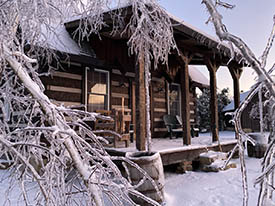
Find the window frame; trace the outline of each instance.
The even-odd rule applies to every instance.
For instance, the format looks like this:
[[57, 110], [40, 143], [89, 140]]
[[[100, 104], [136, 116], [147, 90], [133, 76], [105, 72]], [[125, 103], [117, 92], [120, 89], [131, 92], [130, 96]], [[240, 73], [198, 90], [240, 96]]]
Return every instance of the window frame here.
[[107, 87], [107, 93], [104, 95], [107, 95], [107, 110], [110, 110], [110, 73], [109, 71], [96, 68], [95, 67], [92, 71], [89, 67], [86, 67], [85, 70], [85, 104], [86, 110], [88, 110], [88, 106], [89, 96], [90, 94], [99, 95], [99, 94], [94, 93], [90, 92], [90, 89], [88, 87], [88, 75], [87, 75], [89, 71], [92, 72], [94, 72], [103, 73], [107, 75], [107, 83], [106, 81]]

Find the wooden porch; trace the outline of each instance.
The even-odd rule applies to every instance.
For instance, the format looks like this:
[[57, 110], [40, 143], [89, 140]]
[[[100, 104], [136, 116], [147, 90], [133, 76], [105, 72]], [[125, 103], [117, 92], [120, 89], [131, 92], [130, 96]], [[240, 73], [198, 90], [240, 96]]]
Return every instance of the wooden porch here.
[[[195, 137], [191, 139], [191, 146], [182, 146], [182, 138], [173, 139], [165, 138], [154, 138], [152, 142], [152, 151], [156, 151], [160, 152], [163, 164], [165, 166], [179, 163], [183, 161], [192, 161], [196, 159], [200, 154], [209, 150], [220, 151], [220, 148], [217, 142], [212, 143], [212, 135], [209, 133], [203, 133], [205, 134], [200, 133], [199, 137]], [[230, 131], [224, 131], [220, 132], [220, 136], [221, 146], [223, 152], [228, 152], [232, 150], [237, 143], [237, 141], [235, 138], [235, 133]], [[125, 156], [126, 152], [132, 152], [137, 151], [135, 146], [135, 142], [132, 142], [126, 149], [121, 143], [119, 148], [106, 148], [107, 152], [111, 155], [118, 156]]]

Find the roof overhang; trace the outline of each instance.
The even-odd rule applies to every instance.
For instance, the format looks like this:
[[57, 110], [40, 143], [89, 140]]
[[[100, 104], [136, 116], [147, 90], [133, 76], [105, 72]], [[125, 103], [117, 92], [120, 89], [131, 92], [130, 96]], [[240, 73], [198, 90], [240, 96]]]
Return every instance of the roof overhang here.
[[[190, 63], [192, 65], [205, 65], [205, 59], [206, 57], [214, 59], [218, 61], [221, 66], [226, 66], [229, 61], [233, 61], [238, 64], [238, 65], [245, 66], [245, 62], [242, 60], [242, 56], [236, 52], [233, 60], [231, 58], [231, 53], [230, 46], [209, 35], [189, 24], [168, 13], [174, 30], [174, 37], [176, 41], [177, 45], [180, 50], [187, 50], [193, 53], [193, 57]], [[119, 34], [113, 34], [112, 23], [112, 13], [116, 12], [119, 10], [126, 20], [131, 18], [132, 12], [132, 7], [128, 5], [128, 6], [123, 7], [108, 11], [102, 14], [107, 26], [101, 29], [100, 33], [114, 39], [127, 39], [127, 36], [122, 36]], [[82, 19], [80, 17], [65, 23], [67, 30], [72, 31], [78, 27]]]

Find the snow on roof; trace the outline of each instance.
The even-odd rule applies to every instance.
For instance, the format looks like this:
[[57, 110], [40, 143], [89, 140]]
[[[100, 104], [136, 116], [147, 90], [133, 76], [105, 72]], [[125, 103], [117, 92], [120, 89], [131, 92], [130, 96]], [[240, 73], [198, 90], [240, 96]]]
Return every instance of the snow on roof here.
[[[223, 112], [227, 112], [230, 111], [235, 110], [235, 106], [234, 101], [233, 99], [230, 103], [230, 104], [227, 105], [223, 110]], [[240, 102], [243, 102], [248, 95], [250, 91], [247, 91], [240, 94]]]
[[80, 47], [71, 37], [67, 31], [64, 25], [55, 25], [50, 28], [45, 26], [42, 26], [41, 31], [42, 29], [42, 34], [39, 39], [37, 43], [38, 46], [41, 46], [58, 51], [70, 54], [81, 55], [91, 55], [86, 52], [80, 48]]
[[205, 77], [203, 73], [199, 71], [199, 69], [193, 66], [189, 65], [189, 75], [192, 80], [193, 81], [198, 83], [204, 86], [210, 86], [209, 81], [207, 78], [208, 77]]
[[221, 42], [219, 39], [212, 36], [197, 28], [181, 19], [166, 11], [166, 12], [170, 18], [171, 19], [172, 19], [177, 22], [181, 25], [182, 25], [191, 29], [194, 31], [203, 35], [209, 39], [223, 45], [227, 47], [229, 47], [229, 45], [224, 42]]
[[[208, 39], [211, 41], [216, 43], [217, 45], [214, 47], [218, 47], [216, 48], [221, 49], [221, 46], [225, 47], [225, 48], [230, 50], [232, 49], [228, 42], [221, 41], [217, 38], [210, 35], [199, 29], [177, 17], [170, 13], [166, 11], [166, 12], [170, 18], [170, 19], [176, 21], [174, 22], [178, 22], [178, 25], [172, 25], [175, 26], [182, 26], [187, 28], [191, 30], [193, 34], [192, 35], [193, 37], [198, 36], [201, 38], [198, 38], [205, 42], [206, 39]], [[241, 54], [239, 49], [233, 45], [234, 50], [236, 53], [236, 55], [240, 55]], [[209, 42], [208, 44], [208, 48], [210, 46]]]

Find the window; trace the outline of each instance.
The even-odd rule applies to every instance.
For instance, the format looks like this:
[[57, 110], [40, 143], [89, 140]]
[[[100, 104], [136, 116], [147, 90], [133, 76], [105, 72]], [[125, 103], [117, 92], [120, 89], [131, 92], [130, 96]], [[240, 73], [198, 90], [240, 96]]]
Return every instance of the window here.
[[87, 109], [92, 112], [96, 110], [108, 110], [109, 108], [109, 73], [110, 72], [96, 69], [94, 71], [88, 72], [87, 77], [87, 97], [88, 95], [87, 102]]
[[168, 97], [169, 107], [169, 114], [174, 115], [182, 116], [181, 115], [181, 93], [180, 86], [179, 84], [171, 83], [173, 84], [169, 84], [169, 93]]

